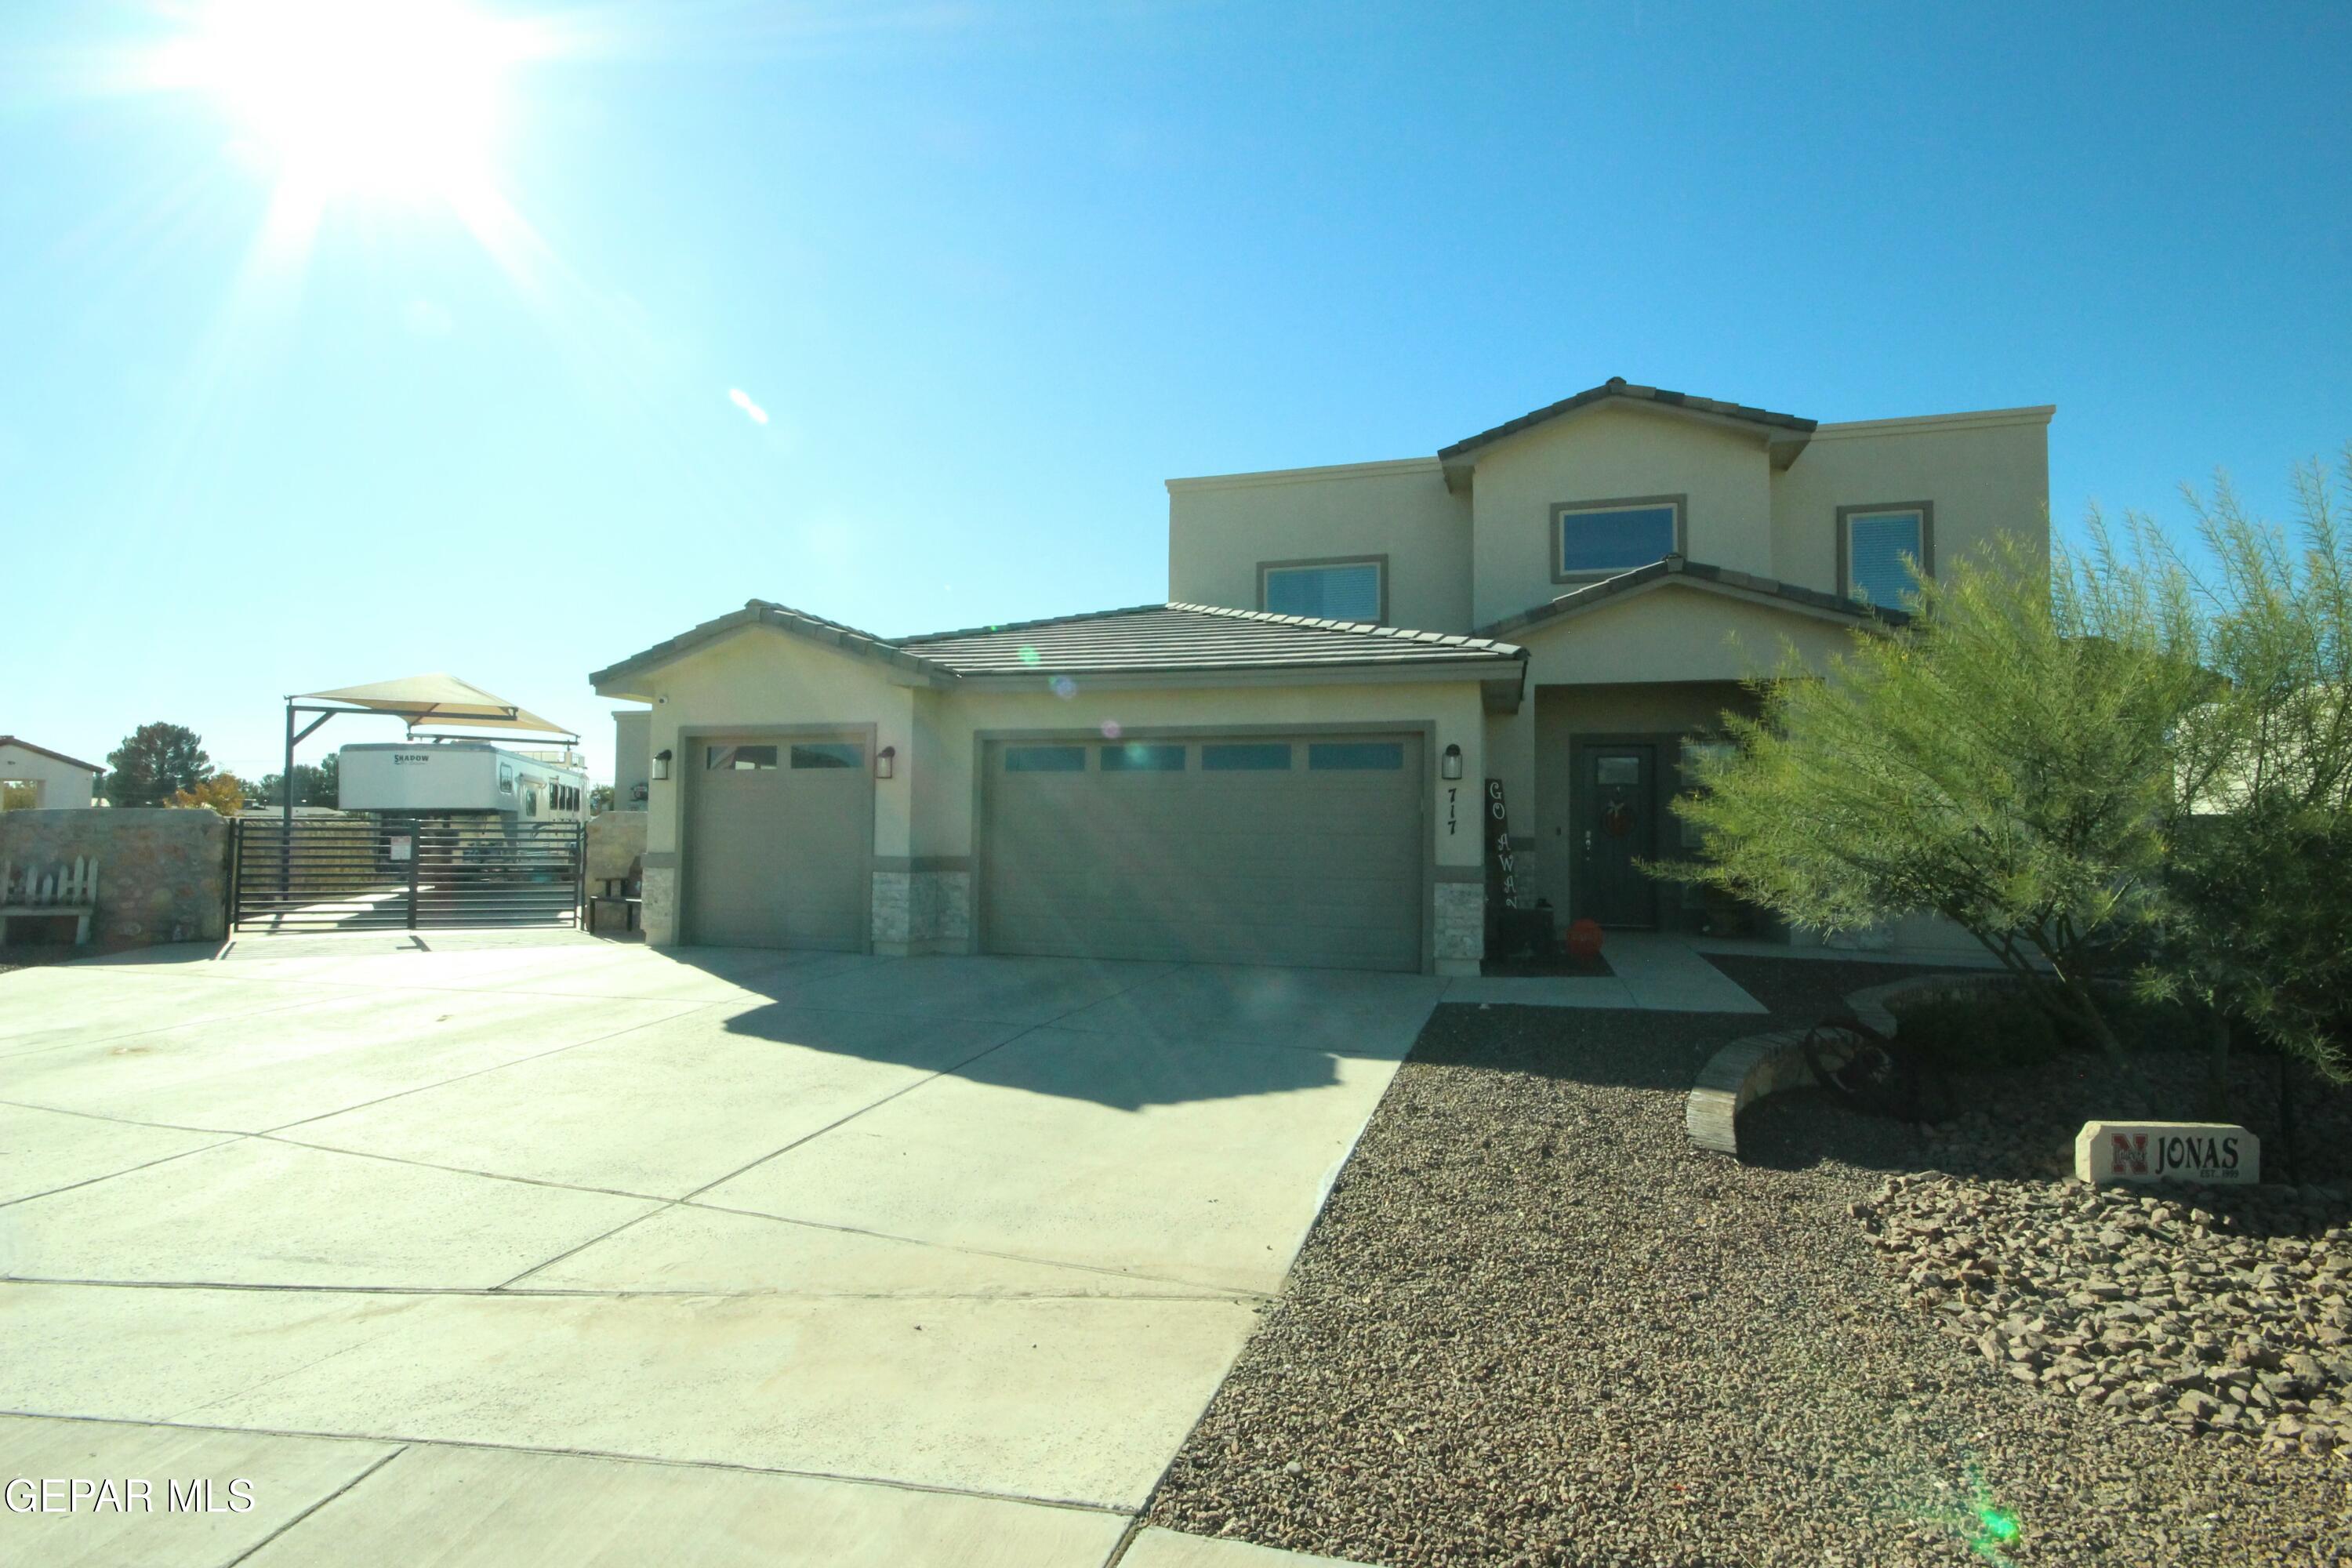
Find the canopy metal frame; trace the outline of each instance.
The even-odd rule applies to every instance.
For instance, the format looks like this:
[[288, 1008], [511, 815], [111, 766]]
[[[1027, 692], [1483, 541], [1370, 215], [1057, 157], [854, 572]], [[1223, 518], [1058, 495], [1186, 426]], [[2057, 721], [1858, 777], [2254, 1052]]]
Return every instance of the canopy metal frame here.
[[[561, 737], [569, 746], [579, 743], [578, 734], [546, 724], [516, 705], [500, 701], [483, 704], [481, 712], [452, 714], [436, 722], [429, 706], [419, 708], [351, 704], [323, 705], [303, 700], [323, 694], [289, 694], [286, 699], [284, 763], [281, 777], [281, 821], [290, 834], [298, 789], [294, 765], [296, 745], [340, 714], [388, 717], [403, 719], [407, 734], [415, 738], [420, 723], [437, 731], [500, 725], [530, 727], [534, 732]], [[316, 715], [307, 723], [297, 729], [298, 715]], [[452, 738], [434, 734], [429, 739]]]

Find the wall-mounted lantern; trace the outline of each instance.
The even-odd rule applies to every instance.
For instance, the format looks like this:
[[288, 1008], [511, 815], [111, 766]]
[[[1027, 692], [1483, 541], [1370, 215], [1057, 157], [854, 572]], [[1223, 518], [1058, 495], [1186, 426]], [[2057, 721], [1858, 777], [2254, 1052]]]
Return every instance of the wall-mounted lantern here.
[[878, 780], [890, 780], [895, 774], [895, 747], [884, 746], [876, 754], [875, 775]]
[[651, 775], [654, 780], [660, 781], [668, 779], [674, 753], [669, 750], [666, 749], [655, 754], [652, 761], [652, 771]]
[[1442, 754], [1441, 768], [1442, 777], [1448, 781], [1458, 781], [1463, 775], [1463, 754], [1459, 744], [1448, 743]]

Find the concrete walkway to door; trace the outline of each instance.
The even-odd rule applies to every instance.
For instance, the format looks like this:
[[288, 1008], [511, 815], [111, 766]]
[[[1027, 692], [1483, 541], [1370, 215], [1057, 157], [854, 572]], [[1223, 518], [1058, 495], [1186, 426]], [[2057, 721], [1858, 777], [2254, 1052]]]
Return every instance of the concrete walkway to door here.
[[[1413, 976], [998, 959], [891, 960], [754, 952], [658, 952], [579, 935], [282, 938], [0, 973], [0, 1431], [13, 1476], [152, 1479], [154, 1513], [0, 1514], [0, 1561], [180, 1564], [331, 1563], [1067, 1565], [1279, 1563], [1283, 1558], [1133, 1530], [1133, 1516], [1223, 1377], [1444, 983]], [[209, 1480], [217, 1512], [165, 1513], [163, 1480]]]
[[1687, 940], [1668, 934], [1610, 931], [1602, 952], [1612, 973], [1607, 976], [1457, 978], [1449, 984], [1444, 997], [1446, 1002], [1525, 1005], [1761, 1014], [1768, 1010], [1708, 961]]

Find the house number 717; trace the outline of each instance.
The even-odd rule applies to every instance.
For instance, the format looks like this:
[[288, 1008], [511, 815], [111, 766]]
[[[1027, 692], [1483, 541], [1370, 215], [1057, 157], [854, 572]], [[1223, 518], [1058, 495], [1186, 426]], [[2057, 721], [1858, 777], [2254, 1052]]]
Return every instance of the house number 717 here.
[[1457, 823], [1455, 805], [1459, 788], [1450, 787], [1447, 792], [1448, 806], [1446, 827], [1449, 836], [1454, 835], [1457, 830]]

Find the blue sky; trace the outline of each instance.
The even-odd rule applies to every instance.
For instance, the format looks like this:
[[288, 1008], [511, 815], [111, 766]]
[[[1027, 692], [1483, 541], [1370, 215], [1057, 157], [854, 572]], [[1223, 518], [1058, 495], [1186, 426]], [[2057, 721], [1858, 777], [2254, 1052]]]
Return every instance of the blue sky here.
[[[10, 3], [0, 30], [0, 599], [14, 636], [0, 729], [97, 762], [139, 721], [185, 721], [248, 777], [275, 767], [283, 694], [445, 668], [580, 727], [606, 777], [610, 728], [585, 673], [758, 595], [889, 634], [1149, 601], [1166, 592], [1164, 477], [1416, 455], [1612, 375], [1833, 420], [2052, 402], [2052, 506], [2063, 528], [2093, 500], [2182, 519], [2173, 487], [2223, 467], [2266, 511], [2285, 512], [2289, 467], [2352, 440], [2352, 146], [2341, 113], [2352, 8], [1235, 5], [475, 5], [530, 45], [502, 71], [467, 192], [495, 191], [503, 217], [424, 182], [336, 190], [288, 221], [287, 171], [310, 140], [214, 85], [156, 85], [152, 61], [216, 23], [205, 4]], [[340, 721], [305, 751], [394, 731]]]

